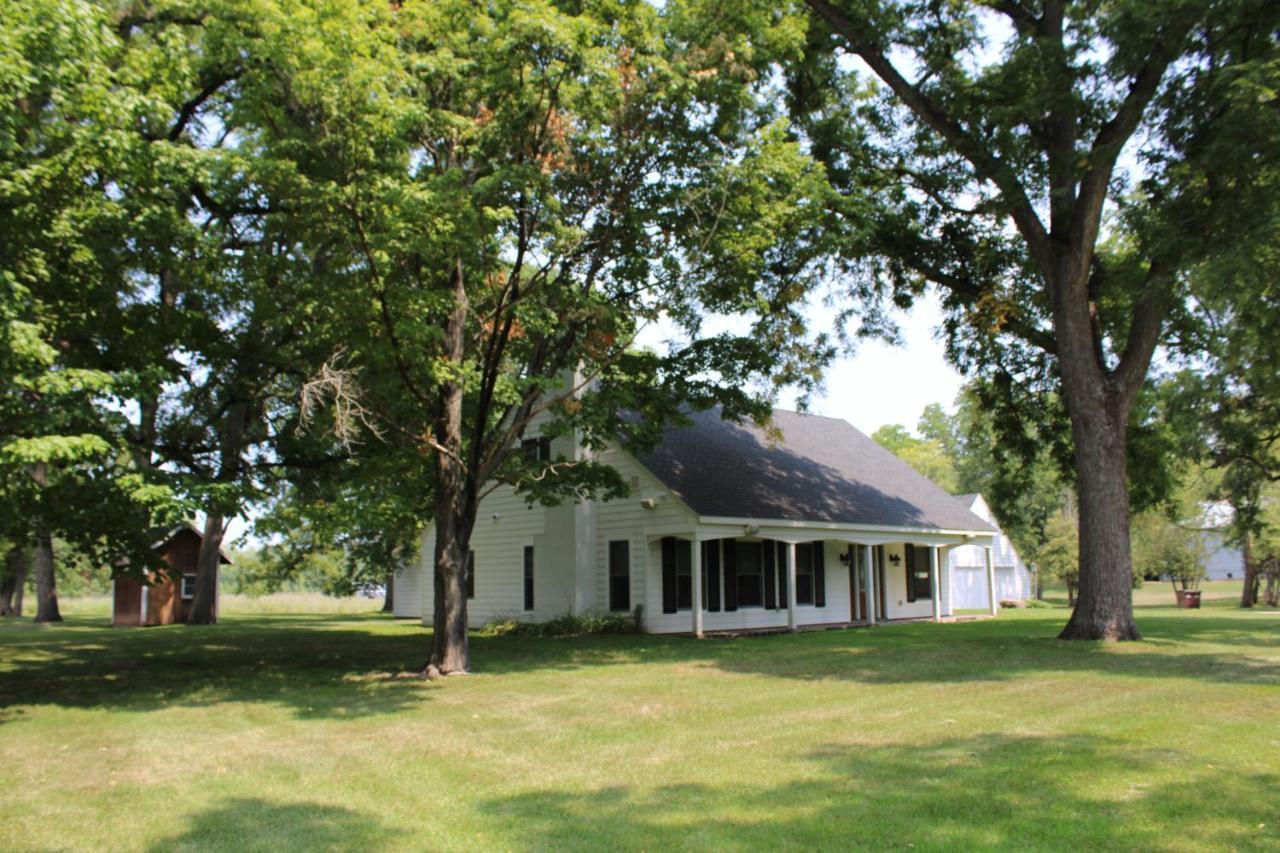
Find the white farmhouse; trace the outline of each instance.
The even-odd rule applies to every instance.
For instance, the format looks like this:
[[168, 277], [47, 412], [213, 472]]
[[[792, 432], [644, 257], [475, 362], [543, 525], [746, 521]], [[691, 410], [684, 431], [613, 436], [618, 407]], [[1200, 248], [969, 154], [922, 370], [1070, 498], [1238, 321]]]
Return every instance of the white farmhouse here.
[[[538, 622], [569, 613], [640, 610], [643, 630], [658, 633], [775, 629], [951, 617], [956, 607], [948, 553], [963, 546], [979, 554], [990, 612], [995, 609], [994, 526], [843, 420], [776, 410], [776, 436], [749, 424], [731, 424], [712, 411], [691, 415], [691, 425], [669, 429], [655, 451], [633, 455], [614, 445], [596, 457], [629, 480], [631, 494], [622, 500], [569, 502], [555, 507], [529, 507], [507, 487], [485, 497], [473, 535], [468, 610], [469, 624], [475, 628], [500, 617]], [[396, 577], [395, 614], [429, 621], [433, 610], [432, 561], [435, 535], [428, 529], [419, 560]], [[526, 441], [529, 451], [582, 458], [586, 451], [566, 438], [548, 442]]]

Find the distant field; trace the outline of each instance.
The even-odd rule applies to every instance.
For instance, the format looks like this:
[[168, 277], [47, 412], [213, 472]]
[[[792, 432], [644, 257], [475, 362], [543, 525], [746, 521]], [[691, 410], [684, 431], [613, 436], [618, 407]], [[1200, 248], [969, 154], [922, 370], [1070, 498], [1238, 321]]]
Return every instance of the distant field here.
[[[337, 598], [317, 593], [276, 593], [262, 596], [230, 595], [223, 594], [220, 599], [220, 613], [224, 615], [277, 614], [302, 613], [335, 614], [353, 614], [380, 611], [384, 599], [359, 596]], [[66, 617], [109, 617], [111, 610], [111, 601], [109, 595], [74, 598], [60, 598], [60, 610]]]
[[[993, 620], [947, 625], [921, 624], [725, 640], [624, 636], [559, 639], [473, 637], [475, 675], [430, 683], [403, 676], [427, 656], [430, 629], [374, 613], [378, 602], [295, 597], [289, 603], [308, 613], [237, 612], [242, 602], [227, 600], [221, 625], [116, 631], [75, 605], [63, 626], [0, 621], [0, 799], [6, 809], [0, 848], [27, 850], [828, 850], [1280, 850], [1280, 615], [1242, 611], [1213, 596], [1202, 611], [1176, 611], [1154, 587], [1139, 595], [1138, 620], [1146, 640], [1117, 646], [1053, 640], [1068, 614], [1062, 608], [1010, 611]], [[245, 607], [284, 607], [288, 598], [243, 601]], [[362, 613], [320, 613], [330, 605], [366, 610]]]

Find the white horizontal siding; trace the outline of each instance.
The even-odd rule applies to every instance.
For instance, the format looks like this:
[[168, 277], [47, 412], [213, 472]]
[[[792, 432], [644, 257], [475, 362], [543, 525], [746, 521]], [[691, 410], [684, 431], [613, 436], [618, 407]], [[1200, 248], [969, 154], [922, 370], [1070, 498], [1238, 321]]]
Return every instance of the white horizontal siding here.
[[[661, 580], [661, 556], [648, 541], [646, 529], [686, 528], [691, 532], [697, 519], [688, 508], [629, 454], [611, 445], [597, 457], [600, 462], [611, 466], [631, 485], [631, 493], [625, 498], [596, 502], [593, 508], [595, 564], [593, 588], [588, 608], [602, 613], [609, 609], [609, 542], [626, 539], [630, 545], [631, 606], [643, 605], [642, 617], [645, 630], [654, 631], [653, 615], [661, 611], [660, 599], [656, 611], [646, 596], [647, 578], [656, 572], [659, 584]], [[651, 510], [644, 506], [644, 500], [653, 500], [654, 506]]]

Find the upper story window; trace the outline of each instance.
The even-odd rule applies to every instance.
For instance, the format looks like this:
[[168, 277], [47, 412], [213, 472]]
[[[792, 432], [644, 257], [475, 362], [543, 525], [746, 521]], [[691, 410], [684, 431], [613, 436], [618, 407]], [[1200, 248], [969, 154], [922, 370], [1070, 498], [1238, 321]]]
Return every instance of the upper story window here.
[[521, 450], [529, 461], [536, 461], [547, 462], [551, 461], [551, 441], [549, 437], [525, 438], [521, 443]]

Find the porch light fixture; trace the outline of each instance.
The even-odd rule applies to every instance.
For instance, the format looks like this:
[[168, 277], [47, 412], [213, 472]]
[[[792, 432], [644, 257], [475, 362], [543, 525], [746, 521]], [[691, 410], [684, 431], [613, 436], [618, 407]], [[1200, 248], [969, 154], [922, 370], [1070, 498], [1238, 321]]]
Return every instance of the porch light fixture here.
[[759, 531], [759, 527], [754, 525], [743, 525], [744, 535], [751, 536], [756, 535]]
[[895, 553], [889, 555], [889, 560], [895, 567], [899, 565], [901, 561], [901, 556]]
[[839, 561], [846, 566], [851, 564], [851, 552], [846, 550], [839, 553]]

